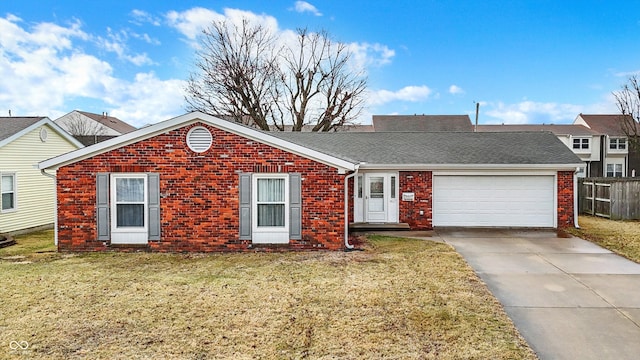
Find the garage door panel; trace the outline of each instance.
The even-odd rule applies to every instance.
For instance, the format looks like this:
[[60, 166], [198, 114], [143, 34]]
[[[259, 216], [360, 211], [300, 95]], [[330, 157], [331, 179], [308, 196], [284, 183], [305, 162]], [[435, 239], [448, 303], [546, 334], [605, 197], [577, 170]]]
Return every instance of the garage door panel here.
[[554, 203], [554, 176], [458, 176], [448, 175], [446, 176], [434, 176], [433, 207], [433, 226], [475, 226], [498, 227], [553, 227], [555, 214]]

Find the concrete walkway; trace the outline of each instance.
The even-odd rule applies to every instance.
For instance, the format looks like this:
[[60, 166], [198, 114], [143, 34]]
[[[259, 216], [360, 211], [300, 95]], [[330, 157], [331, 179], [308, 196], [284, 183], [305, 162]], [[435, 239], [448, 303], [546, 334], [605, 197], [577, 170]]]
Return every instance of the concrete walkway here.
[[619, 359], [640, 359], [640, 265], [616, 255], [594, 244], [578, 238], [558, 238], [554, 232], [547, 231], [467, 230], [446, 229], [437, 231], [434, 237], [452, 245], [474, 269], [501, 303], [522, 335], [541, 359]]

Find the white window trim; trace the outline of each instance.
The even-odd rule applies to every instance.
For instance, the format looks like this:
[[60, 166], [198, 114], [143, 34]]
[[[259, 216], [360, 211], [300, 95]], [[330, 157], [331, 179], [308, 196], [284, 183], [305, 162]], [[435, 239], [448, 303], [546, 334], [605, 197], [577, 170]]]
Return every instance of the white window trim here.
[[[142, 173], [112, 173], [110, 176], [110, 201], [111, 207], [110, 212], [111, 232], [112, 234], [135, 233], [143, 233], [147, 235], [149, 226], [148, 211], [148, 182], [147, 175]], [[116, 189], [116, 178], [140, 178], [144, 179], [144, 227], [117, 227], [117, 212]]]
[[[605, 167], [605, 177], [622, 177], [626, 176], [624, 162], [608, 162]], [[616, 165], [620, 165], [621, 173], [620, 171], [621, 176], [616, 176], [616, 173], [615, 169]], [[609, 166], [613, 166], [613, 175], [610, 176], [608, 170]]]
[[[0, 213], [9, 213], [18, 211], [18, 200], [17, 196], [18, 192], [17, 181], [17, 172], [12, 171], [10, 172], [0, 172]], [[1, 204], [1, 195], [5, 193], [1, 187], [2, 181], [1, 182], [3, 176], [12, 176], [13, 180], [13, 208], [3, 210]]]
[[[610, 137], [608, 140], [608, 150], [612, 152], [627, 152], [628, 150], [628, 142], [626, 137]], [[620, 140], [624, 141], [625, 146], [624, 148], [620, 148]], [[612, 141], [615, 141], [616, 146], [612, 149], [611, 146], [614, 142]]]
[[[572, 140], [571, 145], [573, 150], [576, 151], [589, 151], [591, 148], [591, 139], [587, 137], [573, 137]], [[587, 147], [585, 148], [582, 147], [583, 141], [584, 140], [588, 141], [587, 142]], [[579, 147], [575, 148], [575, 141], [579, 139]]]
[[[254, 243], [289, 243], [290, 213], [290, 194], [289, 174], [283, 173], [260, 173], [258, 174], [253, 174], [252, 179], [251, 209], [252, 237]], [[285, 211], [284, 226], [274, 226], [270, 227], [264, 226], [258, 226], [258, 203], [257, 199], [258, 187], [258, 179], [284, 179], [285, 193]]]

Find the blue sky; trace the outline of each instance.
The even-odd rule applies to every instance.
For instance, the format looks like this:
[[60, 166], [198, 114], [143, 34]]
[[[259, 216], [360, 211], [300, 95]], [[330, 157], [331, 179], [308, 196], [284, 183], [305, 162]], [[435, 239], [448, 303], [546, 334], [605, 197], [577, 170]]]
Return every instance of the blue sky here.
[[75, 109], [99, 113], [105, 111], [137, 126], [164, 120], [185, 113], [184, 92], [185, 81], [193, 70], [196, 34], [214, 19], [248, 17], [284, 33], [302, 27], [327, 30], [336, 40], [349, 44], [354, 52], [354, 60], [366, 69], [368, 80], [367, 105], [360, 122], [370, 123], [372, 114], [468, 114], [474, 119], [475, 101], [480, 103], [480, 123], [571, 123], [579, 113], [614, 113], [616, 108], [610, 92], [620, 89], [629, 75], [640, 72], [640, 1], [413, 1], [263, 1], [259, 0], [229, 1], [70, 1], [0, 0], [0, 115], [42, 115], [54, 119]]

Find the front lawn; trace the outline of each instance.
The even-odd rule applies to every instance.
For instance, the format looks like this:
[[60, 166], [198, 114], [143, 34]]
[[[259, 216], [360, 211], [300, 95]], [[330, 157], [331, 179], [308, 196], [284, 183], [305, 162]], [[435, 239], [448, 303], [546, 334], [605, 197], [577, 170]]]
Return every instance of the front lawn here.
[[569, 231], [574, 235], [598, 244], [631, 260], [640, 263], [640, 222], [634, 221], [615, 221], [600, 217], [586, 216], [579, 216], [579, 223], [580, 229], [573, 229]]
[[[427, 241], [371, 236], [366, 251], [331, 252], [218, 254], [169, 254], [123, 253], [63, 254], [49, 252], [52, 232], [17, 237], [18, 245], [0, 250], [0, 272], [4, 286], [0, 294], [0, 356], [25, 356], [31, 358], [84, 358], [203, 359], [207, 358], [312, 359], [536, 359], [535, 355], [521, 338], [499, 304], [460, 256], [450, 246]], [[29, 346], [24, 351], [17, 344]]]

